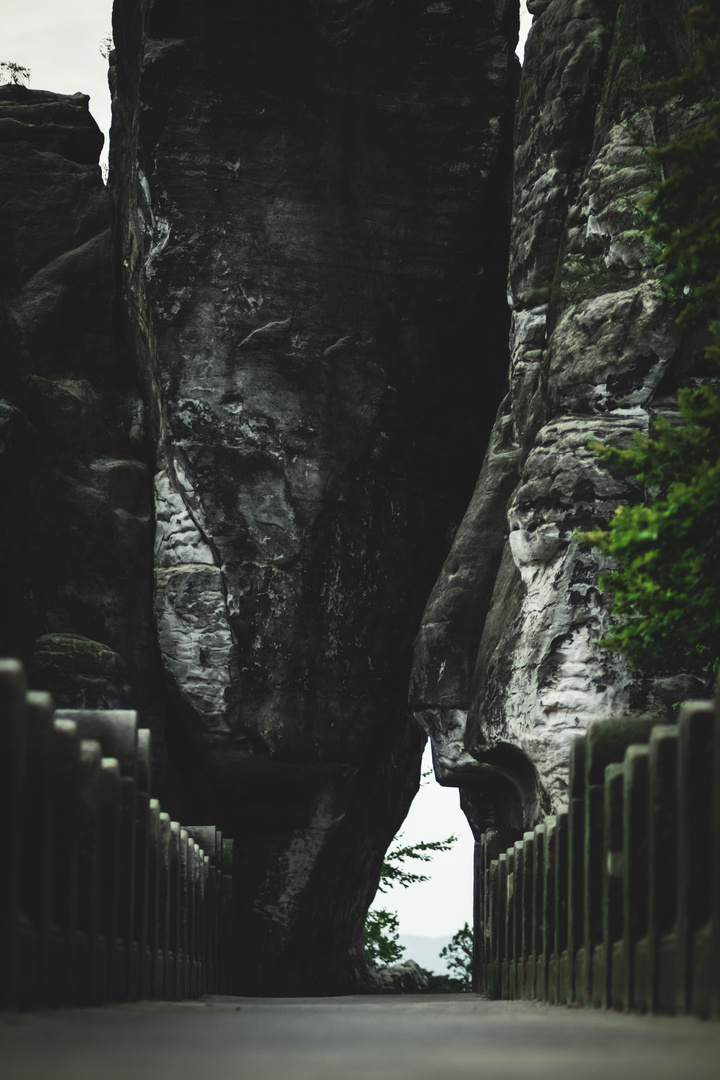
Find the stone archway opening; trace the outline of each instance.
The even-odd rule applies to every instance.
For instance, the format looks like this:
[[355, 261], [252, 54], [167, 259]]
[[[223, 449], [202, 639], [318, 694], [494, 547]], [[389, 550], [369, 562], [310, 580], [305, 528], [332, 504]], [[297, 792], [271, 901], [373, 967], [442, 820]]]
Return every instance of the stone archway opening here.
[[465, 923], [473, 925], [473, 834], [463, 811], [458, 789], [439, 785], [433, 777], [431, 748], [428, 742], [423, 759], [421, 783], [408, 814], [388, 851], [414, 846], [423, 841], [445, 840], [452, 835], [456, 838], [449, 851], [430, 853], [430, 862], [407, 859], [402, 865], [410, 872], [425, 875], [428, 879], [405, 888], [397, 884], [377, 893], [370, 910], [384, 909], [398, 915], [399, 942], [404, 948], [403, 960], [413, 959], [422, 967], [438, 974], [447, 973], [446, 961], [439, 957], [440, 950]]

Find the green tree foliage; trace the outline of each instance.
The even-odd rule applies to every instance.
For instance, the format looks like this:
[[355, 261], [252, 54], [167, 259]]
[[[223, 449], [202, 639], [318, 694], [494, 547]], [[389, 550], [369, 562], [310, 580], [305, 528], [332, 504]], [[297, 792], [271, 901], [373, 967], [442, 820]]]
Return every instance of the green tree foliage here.
[[364, 932], [364, 945], [366, 959], [371, 966], [376, 966], [393, 964], [401, 960], [404, 950], [398, 941], [399, 927], [397, 914], [386, 909], [369, 910], [366, 920]]
[[473, 936], [473, 932], [467, 922], [458, 930], [452, 938], [450, 943], [441, 950], [440, 957], [447, 960], [447, 966], [455, 975], [454, 982], [458, 983], [458, 990], [470, 991], [472, 986]]
[[5, 62], [0, 62], [0, 81], [5, 81], [17, 85], [28, 85], [31, 74], [31, 70], [13, 61], [7, 61]]
[[420, 883], [428, 880], [427, 875], [410, 872], [404, 869], [403, 864], [409, 860], [421, 861], [426, 863], [432, 860], [433, 855], [448, 851], [458, 838], [453, 835], [444, 840], [432, 841], [423, 841], [413, 845], [393, 848], [389, 850], [383, 863], [378, 891], [386, 893], [388, 886], [397, 885], [406, 888], [413, 884]]
[[[652, 671], [685, 666], [703, 671], [718, 663], [720, 645], [720, 384], [714, 381], [700, 387], [682, 389], [678, 396], [680, 423], [659, 418], [650, 437], [636, 433], [631, 448], [624, 450], [593, 443], [593, 450], [612, 467], [638, 477], [651, 494], [645, 504], [619, 507], [608, 528], [578, 535], [615, 561], [616, 568], [601, 576], [600, 585], [613, 594], [613, 611], [624, 620], [613, 628], [601, 644], [624, 652], [635, 665]], [[689, 19], [698, 37], [695, 63], [678, 77], [655, 86], [653, 91], [673, 95], [679, 93], [702, 109], [702, 123], [688, 129], [667, 146], [647, 151], [662, 164], [665, 175], [647, 203], [653, 218], [650, 235], [663, 246], [660, 261], [666, 270], [665, 282], [681, 308], [676, 322], [684, 327], [707, 317], [714, 342], [706, 351], [707, 359], [720, 362], [720, 322], [717, 317], [720, 294], [720, 0], [709, 0], [689, 12]]]
[[[382, 866], [378, 891], [385, 892], [391, 885], [399, 885], [404, 888], [429, 880], [427, 875], [406, 870], [403, 865], [409, 860], [429, 862], [435, 854], [449, 850], [457, 839], [454, 835], [444, 840], [420, 842], [416, 844], [391, 848], [388, 852]], [[398, 915], [383, 908], [369, 911], [366, 920], [364, 932], [365, 955], [371, 965], [395, 963], [402, 958], [403, 948], [398, 942]]]
[[637, 475], [646, 486], [660, 491], [660, 497], [646, 505], [619, 506], [608, 530], [597, 529], [581, 536], [616, 562], [617, 568], [601, 576], [600, 585], [614, 595], [613, 611], [624, 619], [602, 642], [608, 648], [623, 651], [636, 666], [653, 671], [684, 666], [701, 670], [709, 668], [720, 654], [720, 385], [714, 384], [695, 390], [682, 390], [678, 398], [684, 425], [674, 425], [664, 419], [658, 420], [652, 438], [635, 433], [632, 447], [625, 451], [593, 443], [593, 448], [608, 464]]
[[700, 6], [691, 8], [687, 18], [698, 38], [695, 63], [676, 78], [658, 84], [652, 88], [656, 93], [666, 95], [681, 94], [688, 104], [696, 103], [702, 109], [703, 121], [688, 128], [665, 147], [647, 149], [648, 155], [661, 166], [665, 177], [648, 200], [647, 205], [654, 219], [649, 235], [664, 247], [659, 261], [666, 267], [665, 281], [675, 296], [682, 296], [682, 308], [676, 321], [682, 326], [714, 314], [720, 294], [720, 0], [707, 0]]

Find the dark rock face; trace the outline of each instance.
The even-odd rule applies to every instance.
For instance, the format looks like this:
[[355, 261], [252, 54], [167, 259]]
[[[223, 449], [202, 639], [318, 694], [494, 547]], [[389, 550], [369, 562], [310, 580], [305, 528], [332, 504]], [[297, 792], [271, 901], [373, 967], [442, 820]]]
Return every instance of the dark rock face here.
[[156, 728], [159, 721], [158, 682], [150, 612], [151, 524], [150, 477], [147, 465], [142, 404], [133, 368], [114, 325], [115, 259], [111, 231], [114, 210], [96, 163], [103, 141], [82, 94], [66, 96], [9, 85], [0, 88], [0, 335], [2, 358], [0, 383], [0, 543], [3, 554], [0, 608], [0, 654], [22, 657], [38, 686], [54, 690], [59, 705], [137, 704]]
[[569, 741], [592, 719], [648, 713], [662, 717], [668, 705], [694, 689], [682, 675], [647, 680], [597, 644], [609, 625], [608, 603], [597, 587], [598, 557], [575, 543], [573, 532], [608, 520], [617, 504], [640, 494], [607, 472], [587, 448], [590, 438], [621, 445], [636, 430], [646, 431], [653, 416], [672, 409], [674, 391], [697, 367], [703, 343], [680, 335], [661, 287], [642, 202], [655, 177], [644, 146], [661, 145], [692, 118], [643, 94], [643, 83], [666, 76], [687, 60], [688, 52], [678, 4], [553, 0], [536, 6], [520, 86], [515, 137], [514, 197], [509, 279], [512, 306], [510, 392], [500, 410], [476, 492], [426, 610], [416, 652], [412, 697], [418, 716], [434, 736], [437, 772], [442, 782], [466, 785], [467, 809], [477, 830], [488, 826], [528, 827], [540, 811], [564, 800]]
[[243, 989], [340, 991], [367, 984], [359, 936], [384, 853], [415, 793], [423, 736], [407, 714], [407, 684], [413, 636], [452, 529], [465, 507], [504, 379], [506, 338], [504, 284], [507, 167], [516, 11], [471, 0], [440, 3], [259, 0], [178, 5], [115, 0], [116, 90], [111, 182], [117, 190], [128, 324], [143, 371], [156, 448], [155, 616], [164, 670], [172, 692], [179, 741], [194, 749], [241, 847], [246, 905], [240, 919], [238, 965]]

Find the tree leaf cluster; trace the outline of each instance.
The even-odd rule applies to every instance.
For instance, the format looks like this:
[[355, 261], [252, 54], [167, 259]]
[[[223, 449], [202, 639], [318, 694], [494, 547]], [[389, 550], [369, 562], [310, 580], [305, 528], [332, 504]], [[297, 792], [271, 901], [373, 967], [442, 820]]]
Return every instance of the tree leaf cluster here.
[[[427, 875], [406, 870], [403, 865], [409, 860], [429, 862], [435, 854], [450, 850], [457, 838], [453, 835], [443, 840], [422, 841], [415, 844], [392, 847], [387, 853], [382, 866], [378, 892], [384, 892], [393, 885], [399, 885], [404, 888], [429, 880]], [[366, 958], [371, 966], [392, 964], [401, 960], [404, 949], [398, 943], [399, 927], [397, 914], [382, 908], [368, 911], [364, 931], [364, 945]]]
[[651, 671], [686, 666], [700, 671], [710, 667], [720, 653], [720, 384], [712, 384], [679, 392], [678, 399], [683, 424], [674, 424], [663, 417], [657, 420], [652, 438], [635, 433], [632, 446], [626, 450], [595, 444], [591, 447], [614, 469], [638, 476], [645, 486], [658, 493], [658, 497], [646, 504], [618, 507], [608, 530], [597, 529], [581, 536], [616, 563], [616, 568], [601, 576], [600, 585], [614, 596], [613, 611], [623, 619], [601, 642], [609, 649], [622, 651], [635, 665]]
[[447, 966], [455, 975], [455, 980], [460, 983], [459, 989], [469, 992], [472, 988], [473, 942], [473, 932], [467, 921], [453, 936], [450, 943], [441, 950], [440, 957], [447, 960]]
[[409, 860], [416, 860], [424, 862], [430, 862], [434, 854], [448, 851], [458, 838], [453, 835], [444, 840], [432, 841], [423, 841], [413, 845], [395, 848], [389, 850], [383, 863], [378, 891], [385, 892], [394, 885], [399, 885], [404, 888], [414, 884], [428, 881], [428, 876], [421, 873], [415, 873], [405, 870], [402, 864]]
[[13, 61], [0, 62], [0, 82], [6, 81], [14, 85], [28, 85], [31, 75], [31, 70]]
[[386, 909], [369, 910], [366, 920], [364, 931], [364, 946], [366, 959], [371, 966], [388, 965], [401, 961], [404, 949], [398, 942], [399, 926], [397, 914]]
[[[717, 664], [720, 649], [720, 383], [714, 382], [683, 389], [678, 394], [679, 421], [658, 418], [650, 437], [636, 433], [628, 450], [592, 443], [591, 447], [612, 469], [637, 476], [649, 494], [644, 503], [618, 507], [609, 527], [578, 534], [579, 541], [595, 545], [615, 566], [599, 578], [601, 587], [613, 595], [613, 612], [621, 618], [601, 644], [623, 652], [636, 666], [652, 671], [683, 668], [706, 671]], [[654, 93], [683, 94], [685, 102], [699, 106], [703, 122], [686, 130], [666, 146], [647, 152], [662, 165], [664, 177], [647, 203], [652, 216], [649, 236], [661, 245], [660, 263], [665, 267], [665, 282], [681, 308], [676, 321], [683, 327], [708, 318], [713, 343], [705, 351], [706, 359], [720, 363], [720, 173], [720, 0], [707, 0], [687, 16], [698, 37], [695, 62], [679, 76], [654, 86]]]
[[707, 0], [703, 5], [689, 9], [688, 21], [697, 35], [695, 62], [676, 78], [665, 80], [652, 88], [656, 94], [670, 95], [679, 94], [686, 105], [696, 104], [703, 118], [701, 122], [682, 131], [673, 141], [662, 147], [647, 149], [649, 156], [661, 166], [664, 177], [646, 203], [654, 221], [649, 231], [652, 238], [663, 246], [659, 261], [666, 268], [665, 283], [682, 298], [682, 309], [677, 318], [678, 325], [688, 326], [714, 309], [720, 296], [720, 1]]

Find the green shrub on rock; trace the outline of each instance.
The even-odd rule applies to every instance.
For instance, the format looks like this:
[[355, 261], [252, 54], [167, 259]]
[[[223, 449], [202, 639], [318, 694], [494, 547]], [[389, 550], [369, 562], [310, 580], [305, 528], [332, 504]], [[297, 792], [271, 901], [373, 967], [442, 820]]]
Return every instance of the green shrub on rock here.
[[[646, 503], [618, 508], [608, 528], [577, 534], [580, 541], [592, 544], [614, 561], [616, 567], [600, 577], [601, 586], [613, 594], [613, 612], [622, 619], [601, 643], [626, 654], [635, 665], [652, 671], [683, 667], [703, 671], [717, 666], [720, 651], [720, 383], [712, 381], [678, 392], [679, 423], [660, 417], [649, 437], [636, 433], [628, 450], [592, 443], [592, 449], [611, 466], [639, 478], [650, 494]], [[720, 361], [720, 148], [720, 0], [708, 0], [688, 14], [698, 39], [695, 63], [677, 78], [657, 85], [656, 90], [668, 94], [683, 93], [701, 109], [702, 122], [684, 131], [667, 146], [647, 151], [663, 167], [663, 177], [647, 202], [653, 221], [649, 235], [663, 247], [658, 260], [665, 269], [665, 285], [681, 307], [676, 321], [683, 327], [708, 318], [713, 341], [704, 354], [709, 361]]]
[[678, 397], [683, 424], [674, 424], [660, 417], [650, 438], [637, 433], [629, 450], [591, 444], [600, 457], [612, 466], [637, 476], [647, 488], [658, 490], [660, 497], [646, 504], [619, 506], [608, 530], [597, 529], [581, 536], [615, 561], [617, 568], [601, 576], [600, 585], [614, 595], [613, 611], [624, 620], [610, 631], [602, 644], [625, 653], [636, 666], [657, 671], [670, 667], [708, 668], [720, 655], [720, 414], [720, 384], [710, 384], [694, 390], [681, 390]]

